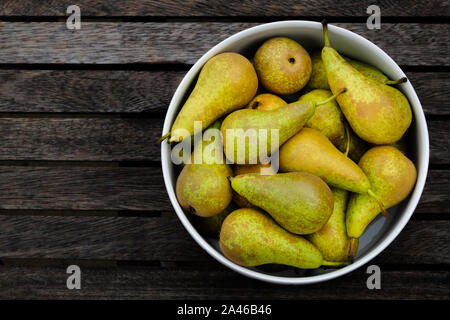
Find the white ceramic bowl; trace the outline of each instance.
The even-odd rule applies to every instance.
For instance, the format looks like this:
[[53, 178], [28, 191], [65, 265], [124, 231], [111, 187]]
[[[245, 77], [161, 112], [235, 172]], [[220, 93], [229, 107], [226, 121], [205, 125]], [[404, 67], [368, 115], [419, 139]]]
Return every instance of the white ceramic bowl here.
[[[424, 187], [428, 168], [429, 154], [429, 142], [427, 126], [421, 104], [410, 82], [398, 86], [409, 100], [412, 108], [414, 119], [410, 134], [410, 146], [411, 150], [409, 156], [416, 166], [418, 173], [418, 178], [415, 187], [410, 196], [397, 206], [389, 210], [390, 215], [387, 219], [380, 215], [366, 230], [360, 240], [359, 251], [353, 263], [341, 269], [323, 269], [295, 272], [291, 268], [287, 271], [272, 273], [267, 273], [255, 268], [248, 268], [237, 265], [226, 258], [220, 251], [218, 247], [218, 241], [214, 239], [206, 239], [199, 234], [177, 201], [175, 192], [176, 174], [170, 159], [170, 147], [166, 140], [161, 145], [161, 157], [164, 180], [170, 200], [181, 222], [196, 242], [213, 257], [222, 264], [246, 276], [264, 281], [283, 284], [306, 284], [319, 282], [335, 278], [348, 273], [367, 263], [385, 249], [397, 236], [409, 220], [417, 205]], [[317, 22], [303, 21], [284, 21], [265, 24], [242, 31], [230, 37], [213, 47], [196, 62], [186, 75], [178, 87], [172, 99], [165, 118], [163, 133], [168, 132], [178, 113], [188, 95], [192, 85], [202, 67], [208, 59], [222, 52], [230, 51], [242, 53], [251, 58], [258, 46], [265, 40], [275, 36], [284, 36], [294, 39], [307, 49], [314, 48], [321, 48], [323, 44], [322, 24]], [[377, 46], [364, 38], [350, 31], [329, 24], [329, 35], [332, 46], [342, 54], [373, 65], [382, 71], [391, 79], [397, 79], [405, 76], [401, 69], [386, 53]]]

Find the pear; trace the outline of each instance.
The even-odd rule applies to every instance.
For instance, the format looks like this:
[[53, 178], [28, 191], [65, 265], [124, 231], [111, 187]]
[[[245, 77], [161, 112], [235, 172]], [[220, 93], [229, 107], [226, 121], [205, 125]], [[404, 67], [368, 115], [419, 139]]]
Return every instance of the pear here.
[[245, 208], [234, 211], [227, 217], [223, 223], [220, 235], [220, 246], [221, 250], [226, 257], [233, 262], [242, 266], [258, 266], [273, 263], [287, 265], [303, 269], [314, 269], [323, 265], [334, 266], [342, 265], [342, 263], [325, 261], [319, 250], [312, 244], [301, 236], [294, 235], [286, 231], [279, 226], [269, 217], [257, 209]]
[[[359, 161], [362, 156], [370, 147], [370, 145], [366, 142], [358, 137], [350, 128], [348, 128], [349, 140], [348, 157], [354, 161], [355, 163], [359, 162]], [[345, 152], [347, 146], [347, 142], [345, 142], [338, 148], [343, 152]]]
[[403, 135], [410, 125], [412, 120], [412, 112], [408, 101], [404, 95], [398, 90], [385, 84], [380, 83], [370, 78], [365, 76], [357, 70], [334, 50], [330, 45], [328, 38], [327, 26], [324, 22], [324, 29], [325, 45], [322, 51], [322, 59], [325, 66], [328, 81], [331, 91], [334, 93], [338, 92], [344, 87], [348, 90], [337, 98], [339, 105], [351, 127], [359, 137], [368, 142], [374, 144], [389, 144], [400, 140]]
[[246, 199], [254, 205], [267, 211], [282, 227], [291, 232], [297, 234], [309, 234], [320, 230], [328, 220], [332, 213], [333, 209], [333, 194], [325, 182], [317, 176], [304, 172], [293, 172], [271, 175], [249, 174], [239, 175], [231, 179], [231, 183], [233, 190]]
[[[234, 165], [233, 170], [235, 176], [243, 174], [254, 173], [268, 175], [276, 174], [276, 173], [270, 164], [257, 164], [253, 165]], [[248, 200], [238, 194], [239, 193], [233, 192], [233, 200], [239, 207], [244, 208], [249, 208], [253, 206]]]
[[401, 152], [393, 146], [376, 146], [367, 151], [360, 160], [359, 165], [367, 176], [371, 184], [371, 190], [370, 194], [353, 194], [350, 199], [346, 216], [347, 234], [353, 238], [359, 238], [369, 223], [383, 210], [393, 206], [401, 202], [409, 195], [415, 184], [417, 176], [416, 168], [412, 162]]
[[327, 138], [327, 137], [317, 130], [309, 128], [303, 128], [300, 132], [289, 140], [280, 148], [279, 157], [279, 163], [281, 171], [286, 172], [299, 171], [303, 171], [311, 173], [320, 177], [331, 186], [358, 193], [365, 193], [369, 190], [370, 186], [369, 180], [357, 164], [340, 152]]
[[[231, 163], [248, 164], [255, 164], [262, 161], [260, 153], [264, 156], [269, 156], [291, 137], [297, 133], [313, 115], [317, 106], [324, 104], [334, 99], [338, 95], [346, 89], [342, 89], [340, 92], [320, 102], [304, 101], [306, 102], [294, 102], [273, 110], [243, 109], [235, 111], [226, 117], [223, 122], [221, 128], [224, 144], [224, 151], [227, 158]], [[273, 132], [278, 133], [278, 138], [272, 136]]]
[[312, 68], [310, 56], [306, 50], [298, 43], [292, 39], [280, 37], [276, 37], [268, 40], [259, 47], [254, 57], [254, 65], [260, 81], [263, 86], [269, 91], [278, 94], [292, 94], [302, 89], [307, 83], [310, 77]]
[[227, 208], [220, 213], [216, 215], [209, 217], [202, 217], [195, 215], [193, 220], [196, 227], [202, 235], [213, 238], [219, 238], [219, 236], [222, 224], [226, 217], [232, 212], [238, 209], [232, 202]]
[[[322, 59], [320, 50], [311, 54], [312, 67], [312, 71], [308, 87], [312, 89], [330, 89], [328, 82], [327, 75]], [[365, 63], [342, 56], [345, 60], [349, 62], [354, 68], [360, 72], [365, 76], [371, 78], [376, 81], [382, 83], [390, 83], [389, 78], [380, 71], [374, 67]]]
[[283, 99], [273, 94], [267, 93], [263, 93], [265, 94], [260, 94], [253, 98], [248, 105], [247, 108], [251, 109], [266, 110], [272, 110], [277, 109], [287, 104]]
[[208, 60], [203, 67], [199, 75], [196, 85], [179, 113], [172, 126], [171, 131], [162, 137], [160, 141], [170, 135], [169, 142], [178, 142], [185, 138], [178, 129], [184, 129], [191, 135], [198, 133], [194, 128], [194, 121], [202, 121], [201, 131], [218, 119], [232, 111], [245, 106], [255, 96], [258, 86], [258, 79], [254, 68], [250, 61], [240, 54], [231, 52], [226, 52], [217, 55]]
[[[335, 100], [333, 100], [317, 107], [313, 116], [308, 121], [305, 126], [311, 128], [316, 129], [323, 133], [335, 146], [346, 145], [345, 133], [346, 135], [345, 126], [343, 120], [343, 115]], [[309, 101], [316, 102], [322, 101], [332, 96], [331, 91], [327, 90], [317, 89], [301, 96], [298, 101], [303, 102]]]
[[[344, 116], [336, 101], [328, 101], [330, 102], [317, 107], [315, 113], [308, 121], [305, 126], [311, 128], [316, 129], [323, 133], [338, 149], [344, 153], [347, 153], [349, 158], [357, 162], [363, 154], [369, 147], [369, 145], [358, 137], [348, 126], [344, 119]], [[299, 98], [299, 102], [311, 101], [316, 102], [321, 101], [332, 95], [331, 91], [322, 89], [317, 89], [305, 94]]]
[[[182, 208], [192, 213], [202, 217], [210, 217], [219, 214], [227, 208], [232, 199], [232, 192], [228, 178], [232, 175], [232, 171], [229, 165], [223, 159], [223, 155], [221, 141], [212, 140], [212, 141], [205, 143], [201, 141], [195, 146], [194, 151], [191, 156], [191, 163], [186, 164], [178, 177], [176, 185], [176, 196]], [[196, 163], [195, 153], [201, 152], [203, 156], [200, 163]], [[221, 122], [217, 121], [211, 128], [217, 130]], [[213, 151], [210, 153], [204, 151], [209, 149]], [[215, 150], [220, 150], [220, 154], [216, 154]]]
[[307, 236], [307, 239], [315, 245], [321, 252], [324, 258], [324, 259], [332, 261], [348, 261], [349, 255], [355, 255], [358, 245], [358, 239], [352, 243], [351, 238], [348, 237], [346, 229], [345, 218], [346, 210], [349, 196], [349, 192], [345, 190], [334, 188], [332, 188], [334, 199], [334, 208], [331, 216], [323, 228], [312, 234]]

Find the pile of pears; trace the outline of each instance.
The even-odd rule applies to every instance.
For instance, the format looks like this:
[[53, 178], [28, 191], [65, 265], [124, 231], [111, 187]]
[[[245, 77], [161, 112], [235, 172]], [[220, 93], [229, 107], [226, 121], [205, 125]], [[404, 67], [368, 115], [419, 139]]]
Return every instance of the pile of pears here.
[[[176, 145], [213, 129], [220, 134], [206, 141], [201, 140], [193, 146], [188, 162], [179, 166], [180, 170], [176, 185], [176, 195], [180, 205], [193, 219], [198, 231], [206, 236], [219, 238], [220, 249], [228, 259], [242, 266], [284, 265], [304, 269], [313, 269], [325, 266], [335, 268], [348, 265], [357, 253], [359, 239], [368, 225], [381, 213], [387, 215], [387, 209], [403, 201], [415, 186], [417, 174], [414, 164], [407, 156], [407, 131], [412, 121], [412, 111], [407, 99], [395, 86], [407, 79], [392, 81], [373, 66], [340, 55], [329, 43], [327, 23], [323, 22], [324, 46], [322, 50], [310, 54], [295, 40], [283, 37], [268, 39], [257, 49], [251, 61], [239, 53], [227, 52], [216, 55], [203, 66], [195, 86], [175, 120], [170, 132], [161, 137]], [[238, 141], [237, 137], [227, 137], [228, 129], [278, 130], [278, 144], [273, 144], [269, 135], [257, 134], [254, 140], [246, 139]], [[269, 156], [276, 155], [279, 163], [276, 168], [257, 153], [248, 151], [254, 143], [258, 149], [264, 145]], [[194, 154], [202, 154], [200, 162], [193, 161]], [[181, 128], [189, 135], [175, 134]], [[201, 127], [194, 126], [194, 121], [201, 121]], [[227, 138], [236, 139], [229, 145]]]

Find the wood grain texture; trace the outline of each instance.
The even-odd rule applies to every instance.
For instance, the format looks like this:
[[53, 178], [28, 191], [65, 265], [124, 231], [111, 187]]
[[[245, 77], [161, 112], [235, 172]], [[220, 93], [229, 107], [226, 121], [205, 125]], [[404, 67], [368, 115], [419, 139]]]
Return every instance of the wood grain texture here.
[[368, 290], [366, 286], [367, 277], [366, 266], [340, 278], [317, 284], [305, 286], [284, 286], [265, 283], [247, 278], [223, 267], [217, 263], [215, 267], [201, 268], [145, 268], [141, 267], [131, 268], [82, 268], [82, 290], [67, 290], [66, 285], [67, 278], [66, 267], [0, 267], [0, 298], [59, 299], [164, 299], [257, 299], [271, 300], [288, 299], [295, 300], [336, 299], [449, 299], [449, 271], [400, 271], [382, 270], [382, 290]]
[[29, 167], [0, 167], [0, 209], [49, 209], [62, 210], [66, 209], [83, 210], [172, 210], [164, 185], [160, 168], [142, 168], [86, 167], [41, 167], [31, 166]]
[[186, 71], [142, 71], [102, 70], [0, 70], [0, 112], [24, 112], [28, 113], [39, 112], [98, 113], [165, 113], [172, 97], [172, 96]]
[[[166, 71], [100, 70], [0, 70], [0, 112], [16, 112], [33, 113], [37, 112], [96, 113], [145, 113], [164, 114], [177, 87], [187, 71]], [[422, 103], [426, 115], [450, 115], [450, 107], [446, 100], [450, 93], [450, 72], [407, 72], [407, 76], [414, 87]]]
[[[172, 207], [168, 198], [160, 168], [132, 167], [44, 167], [32, 166], [28, 167], [0, 166], [0, 209], [25, 210], [125, 210], [152, 211], [172, 211]], [[450, 171], [444, 170], [433, 170], [429, 172], [426, 186], [416, 212], [421, 213], [436, 213], [449, 214], [448, 208], [446, 205], [450, 191]]]
[[[169, 217], [64, 217], [20, 216], [0, 216], [0, 223], [2, 230], [0, 237], [0, 258], [53, 259], [81, 259], [164, 261], [212, 261], [211, 257], [195, 243], [174, 214]], [[412, 220], [398, 238], [378, 257], [374, 260], [374, 264], [450, 264], [450, 235], [448, 231], [450, 227], [450, 221], [418, 221]]]
[[[234, 0], [225, 1], [215, 0], [190, 0], [186, 1], [176, 0], [167, 0], [163, 1], [151, 0], [144, 1], [136, 0], [117, 1], [113, 0], [79, 0], [75, 3], [81, 8], [82, 15], [89, 16], [144, 16], [149, 17], [182, 16], [194, 17], [203, 16], [213, 17], [230, 16], [234, 17], [245, 16], [255, 16], [259, 17], [270, 16], [290, 17], [297, 16], [346, 16], [350, 17], [359, 16], [366, 16], [366, 8], [374, 2], [366, 0], [362, 1], [353, 0], [342, 2], [336, 2], [331, 0], [315, 1], [298, 1], [292, 0], [276, 2], [265, 0], [242, 1]], [[432, 0], [425, 3], [411, 0], [394, 1], [390, 0], [379, 0], [376, 4], [382, 8], [382, 16], [450, 16], [450, 2], [443, 0]], [[74, 4], [69, 0], [41, 0], [37, 2], [32, 0], [3, 0], [0, 5], [0, 15], [7, 16], [65, 16], [67, 6]]]
[[[156, 141], [162, 134], [163, 119], [156, 118], [122, 117], [118, 116], [108, 117], [90, 117], [65, 115], [61, 117], [51, 115], [46, 117], [0, 117], [0, 160], [65, 160], [88, 161], [160, 161], [160, 146]], [[450, 127], [446, 120], [430, 120], [428, 124], [431, 146], [430, 163], [435, 164], [449, 164], [450, 152], [450, 147], [447, 142], [450, 131]]]
[[[30, 23], [15, 22], [13, 23], [0, 23], [0, 42], [2, 46], [1, 64], [112, 64], [149, 63], [176, 63], [193, 64], [209, 49], [232, 34], [259, 24], [257, 23], [219, 23], [215, 22], [195, 23], [119, 23], [84, 22], [80, 30], [67, 30], [65, 23], [48, 22]], [[382, 48], [400, 65], [449, 65], [448, 56], [450, 52], [449, 42], [450, 24], [398, 24], [384, 23], [382, 32], [367, 29], [365, 23], [338, 23], [337, 25], [358, 33]]]
[[157, 141], [162, 131], [162, 119], [134, 118], [122, 118], [117, 116], [113, 118], [98, 117], [88, 118], [54, 118], [50, 117], [38, 118], [0, 118], [0, 145], [4, 142], [4, 149], [0, 148], [0, 160], [80, 160], [84, 161], [139, 160], [151, 160], [160, 161], [160, 146]]

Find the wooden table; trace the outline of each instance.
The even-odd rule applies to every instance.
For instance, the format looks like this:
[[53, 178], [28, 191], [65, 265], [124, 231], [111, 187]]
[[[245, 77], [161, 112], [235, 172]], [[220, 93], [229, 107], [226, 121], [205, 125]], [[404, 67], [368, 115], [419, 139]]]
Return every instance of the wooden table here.
[[[66, 25], [66, 7], [74, 3], [68, 0], [53, 1], [1, 0], [0, 6], [0, 97], [0, 298], [134, 298], [321, 299], [449, 299], [450, 229], [450, 212], [448, 200], [450, 193], [450, 147], [448, 141], [450, 133], [450, 44], [450, 1], [377, 1], [382, 13], [382, 30], [368, 30], [366, 8], [372, 1], [253, 1], [183, 0], [148, 1], [78, 0], [82, 17], [82, 30], [67, 30]], [[417, 91], [426, 113], [431, 142], [430, 170], [425, 190], [415, 214], [399, 237], [370, 264], [380, 265], [382, 272], [382, 290], [368, 290], [366, 286], [366, 266], [334, 281], [301, 287], [272, 285], [248, 279], [222, 266], [210, 257], [192, 240], [175, 215], [164, 187], [160, 166], [160, 147], [155, 142], [161, 133], [164, 116], [171, 97], [184, 74], [203, 53], [223, 39], [246, 28], [266, 22], [290, 19], [305, 19], [319, 21], [324, 17], [369, 39], [386, 51], [404, 70]], [[73, 263], [82, 269], [82, 290], [68, 290], [66, 268]]]

